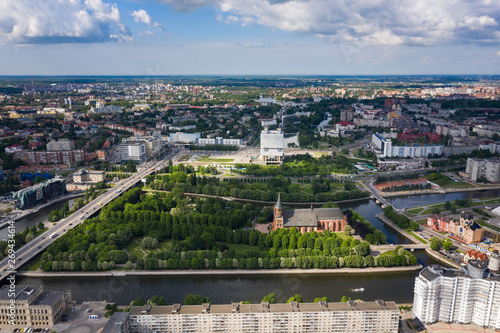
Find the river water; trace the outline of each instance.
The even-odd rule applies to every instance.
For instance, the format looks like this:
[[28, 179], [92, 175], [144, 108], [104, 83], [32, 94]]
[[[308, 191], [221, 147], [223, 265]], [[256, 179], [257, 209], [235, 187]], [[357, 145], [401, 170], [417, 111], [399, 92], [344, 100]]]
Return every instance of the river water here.
[[[398, 302], [413, 302], [414, 279], [418, 272], [405, 272], [401, 273], [353, 274], [333, 275], [321, 274], [283, 275], [246, 275], [241, 277], [229, 275], [207, 276], [176, 276], [122, 277], [62, 278], [20, 278], [20, 284], [42, 284], [45, 290], [70, 290], [73, 298], [78, 301], [91, 300], [102, 300], [113, 301], [119, 304], [127, 304], [139, 296], [146, 300], [154, 295], [163, 296], [168, 303], [182, 302], [187, 294], [201, 294], [207, 296], [214, 303], [226, 303], [245, 300], [259, 303], [264, 295], [274, 292], [280, 301], [284, 301], [294, 294], [301, 294], [305, 301], [312, 301], [316, 297], [326, 296], [332, 301], [338, 301], [344, 295], [369, 301], [376, 299], [392, 300]], [[415, 196], [388, 200], [399, 208], [415, 206], [449, 200], [499, 196], [500, 191], [469, 192]], [[341, 205], [341, 209], [352, 208], [386, 234], [389, 243], [409, 243], [406, 239], [378, 220], [375, 215], [383, 211], [372, 199], [348, 204]], [[416, 251], [415, 255], [421, 264], [425, 266], [437, 262], [423, 251]], [[352, 289], [362, 287], [366, 289], [363, 293], [354, 293]]]

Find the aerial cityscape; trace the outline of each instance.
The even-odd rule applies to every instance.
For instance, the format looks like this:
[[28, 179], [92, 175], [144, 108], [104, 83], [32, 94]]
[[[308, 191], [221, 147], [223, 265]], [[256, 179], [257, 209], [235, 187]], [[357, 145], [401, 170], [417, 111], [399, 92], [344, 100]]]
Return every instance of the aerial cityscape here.
[[0, 2], [0, 240], [0, 328], [1, 332], [124, 333], [195, 332], [335, 332], [340, 333], [497, 332], [500, 327], [500, 5], [492, 1], [350, 1], [302, 0], [203, 1], [7, 0]]

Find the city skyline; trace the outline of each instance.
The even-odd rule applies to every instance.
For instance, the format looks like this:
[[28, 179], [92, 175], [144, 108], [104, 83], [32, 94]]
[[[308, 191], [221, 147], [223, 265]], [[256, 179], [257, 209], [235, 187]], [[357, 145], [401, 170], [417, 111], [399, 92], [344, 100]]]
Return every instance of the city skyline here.
[[331, 75], [498, 74], [500, 62], [499, 31], [500, 4], [487, 0], [475, 3], [443, 1], [437, 4], [426, 0], [411, 4], [399, 2], [355, 1], [348, 3], [333, 1], [286, 1], [255, 0], [247, 2], [228, 0], [152, 1], [52, 0], [42, 3], [31, 0], [20, 2], [10, 0], [0, 3], [0, 55], [4, 61], [0, 65], [0, 75], [142, 75], [151, 76], [174, 75]]

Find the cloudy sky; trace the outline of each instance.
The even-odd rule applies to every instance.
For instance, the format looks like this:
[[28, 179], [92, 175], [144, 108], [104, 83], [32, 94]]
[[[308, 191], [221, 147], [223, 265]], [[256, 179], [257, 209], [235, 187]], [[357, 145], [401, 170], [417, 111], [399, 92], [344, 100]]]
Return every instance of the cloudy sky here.
[[228, 0], [131, 0], [127, 1], [89, 0], [0, 0], [0, 75], [168, 75], [191, 74], [313, 74], [337, 75], [352, 74], [500, 74], [500, 0]]

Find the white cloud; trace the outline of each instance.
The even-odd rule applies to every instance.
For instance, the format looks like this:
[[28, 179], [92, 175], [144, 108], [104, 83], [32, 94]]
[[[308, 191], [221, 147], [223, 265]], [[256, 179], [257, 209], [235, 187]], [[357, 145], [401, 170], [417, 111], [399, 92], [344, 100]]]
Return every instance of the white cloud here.
[[132, 12], [130, 16], [134, 17], [135, 22], [145, 23], [148, 27], [158, 28], [163, 29], [164, 27], [163, 25], [159, 23], [154, 21], [151, 17], [145, 10], [141, 9], [140, 10]]
[[490, 44], [500, 42], [500, 35], [497, 22], [500, 18], [500, 2], [489, 0], [476, 1], [464, 0], [420, 0], [416, 1], [398, 0], [232, 0], [188, 0], [184, 1], [168, 0], [155, 0], [161, 3], [172, 6], [178, 11], [189, 12], [203, 6], [212, 6], [219, 12], [217, 19], [226, 24], [247, 22], [297, 33], [315, 34], [333, 42], [351, 42], [372, 45], [429, 45], [469, 43]]
[[81, 43], [115, 41], [132, 41], [131, 33], [122, 22], [117, 5], [104, 3], [100, 0], [49, 0], [45, 1], [31, 0], [20, 1], [16, 0], [1, 0], [0, 5], [0, 43], [32, 44], [65, 43]]

